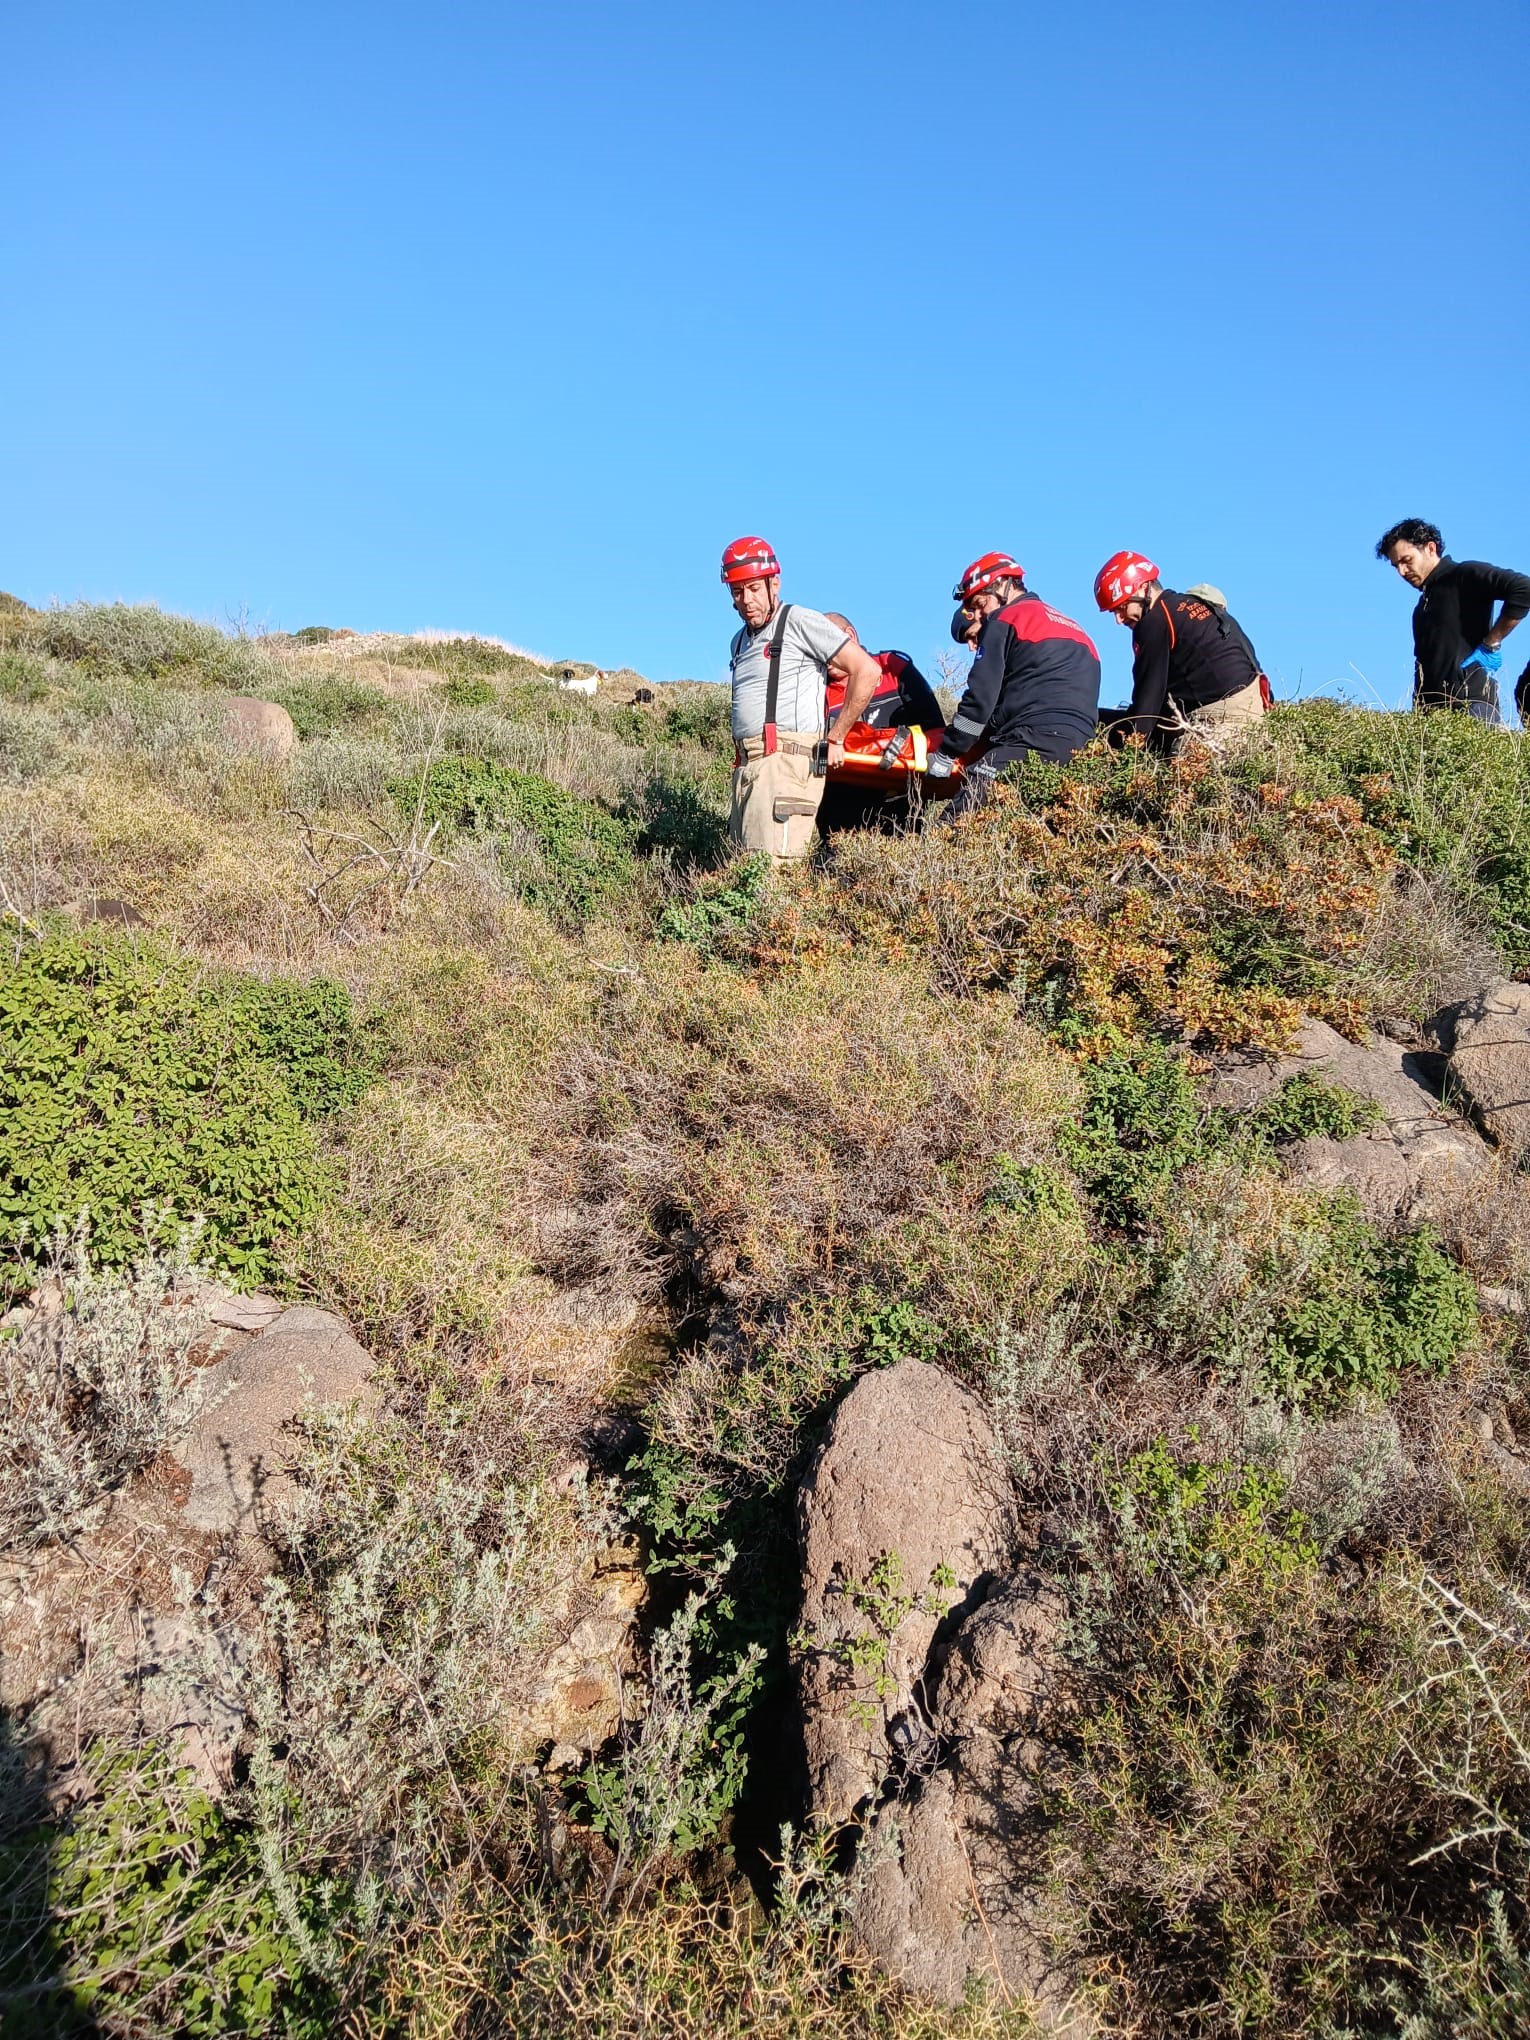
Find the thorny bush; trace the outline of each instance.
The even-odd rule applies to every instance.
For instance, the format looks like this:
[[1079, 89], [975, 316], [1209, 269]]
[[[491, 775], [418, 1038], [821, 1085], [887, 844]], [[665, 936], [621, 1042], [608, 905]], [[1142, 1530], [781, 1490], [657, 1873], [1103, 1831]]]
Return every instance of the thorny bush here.
[[1276, 711], [1256, 747], [1231, 767], [1239, 777], [1268, 776], [1290, 787], [1294, 798], [1350, 797], [1407, 864], [1450, 874], [1463, 907], [1482, 909], [1510, 966], [1530, 965], [1530, 750], [1522, 739], [1466, 716], [1447, 713], [1378, 714], [1324, 699]]
[[1474, 1640], [1494, 1655], [1496, 1718], [1463, 1664], [1450, 1665], [1413, 1579], [1389, 1567], [1357, 1579], [1326, 1565], [1282, 1478], [1266, 1468], [1196, 1455], [1193, 1437], [1177, 1452], [1161, 1439], [1130, 1458], [1102, 1491], [1106, 1506], [1073, 1590], [1089, 1649], [1073, 1649], [1074, 1707], [1064, 1749], [1051, 1749], [1037, 1779], [1051, 1827], [1047, 1847], [1059, 1891], [1066, 1896], [1073, 1957], [1096, 1978], [1114, 2018], [1135, 2032], [1328, 2036], [1361, 2010], [1379, 1978], [1397, 1979], [1403, 1953], [1433, 1932], [1435, 1969], [1461, 1979], [1445, 1952], [1454, 1928], [1478, 1917], [1473, 1885], [1497, 1855], [1497, 1874], [1520, 1890], [1525, 1860], [1517, 1838], [1507, 1856], [1470, 1801], [1509, 1810], [1511, 1839], [1523, 1831], [1526, 1658], [1478, 1632]]

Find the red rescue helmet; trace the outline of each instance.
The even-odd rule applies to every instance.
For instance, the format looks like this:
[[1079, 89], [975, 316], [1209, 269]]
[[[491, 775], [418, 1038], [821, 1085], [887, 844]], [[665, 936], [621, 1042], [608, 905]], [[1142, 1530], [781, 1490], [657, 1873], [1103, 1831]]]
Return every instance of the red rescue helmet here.
[[1094, 585], [1095, 599], [1100, 610], [1109, 613], [1115, 612], [1136, 596], [1142, 588], [1159, 579], [1159, 567], [1145, 556], [1129, 551], [1121, 551], [1111, 556], [1097, 574]]
[[780, 576], [779, 563], [770, 544], [758, 536], [744, 536], [729, 544], [722, 556], [721, 580], [726, 584], [735, 585], [755, 580], [766, 580]]
[[983, 591], [1000, 578], [1011, 578], [1023, 581], [1024, 569], [1011, 555], [1001, 552], [989, 552], [974, 561], [967, 567], [953, 591], [953, 601], [964, 602], [971, 596]]

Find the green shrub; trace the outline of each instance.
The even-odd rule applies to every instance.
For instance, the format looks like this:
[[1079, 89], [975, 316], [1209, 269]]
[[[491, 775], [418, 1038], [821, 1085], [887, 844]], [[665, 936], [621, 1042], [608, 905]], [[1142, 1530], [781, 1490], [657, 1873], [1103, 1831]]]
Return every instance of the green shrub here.
[[733, 1499], [726, 1484], [691, 1455], [661, 1440], [651, 1440], [628, 1467], [626, 1505], [631, 1518], [646, 1531], [657, 1570], [689, 1563], [698, 1553], [723, 1542], [720, 1529]]
[[542, 858], [543, 876], [524, 881], [524, 895], [583, 917], [630, 886], [635, 874], [630, 827], [595, 804], [581, 799], [541, 777], [480, 758], [452, 757], [436, 761], [424, 776], [394, 783], [389, 790], [402, 813], [412, 817], [418, 809], [427, 823], [441, 823], [449, 830], [495, 832], [516, 824], [533, 838]]
[[1007, 1154], [998, 1154], [994, 1162], [994, 1183], [986, 1201], [991, 1208], [1032, 1213], [1041, 1218], [1064, 1222], [1079, 1217], [1079, 1202], [1072, 1187], [1056, 1168], [1046, 1163], [1020, 1164]]
[[1342, 1086], [1334, 1085], [1308, 1073], [1298, 1073], [1288, 1079], [1249, 1116], [1250, 1131], [1277, 1146], [1319, 1136], [1343, 1141], [1378, 1125], [1384, 1116], [1377, 1105]]
[[333, 985], [241, 979], [104, 930], [48, 933], [0, 966], [0, 1227], [8, 1237], [26, 1235], [33, 1255], [60, 1220], [70, 1224], [89, 1211], [93, 1253], [110, 1265], [126, 1262], [148, 1236], [168, 1245], [193, 1212], [205, 1217], [208, 1257], [253, 1280], [273, 1272], [277, 1242], [299, 1230], [317, 1208], [322, 1181], [310, 1121], [357, 1096], [371, 1078], [343, 990]]
[[[921, 1314], [906, 1304], [884, 1305], [865, 1291], [856, 1305], [844, 1298], [825, 1313], [818, 1347], [807, 1356], [767, 1349], [756, 1356], [754, 1368], [739, 1372], [706, 1412], [703, 1429], [682, 1422], [670, 1436], [661, 1404], [652, 1414], [656, 1430], [625, 1470], [624, 1508], [644, 1539], [647, 1567], [652, 1576], [710, 1577], [711, 1589], [691, 1634], [692, 1660], [699, 1681], [726, 1679], [747, 1656], [753, 1668], [740, 1702], [751, 1703], [778, 1692], [786, 1673], [785, 1640], [798, 1603], [794, 1530], [796, 1477], [838, 1398], [857, 1371], [915, 1353], [930, 1358], [931, 1328]], [[725, 1548], [731, 1555], [728, 1567], [713, 1571], [715, 1555]]]
[[1153, 1202], [1183, 1170], [1206, 1154], [1208, 1121], [1183, 1056], [1163, 1043], [1148, 1043], [1137, 1049], [1117, 1051], [1082, 1069], [1084, 1097], [1076, 1121], [1060, 1126], [1057, 1143], [1064, 1159], [1078, 1172], [1101, 1215], [1110, 1223], [1123, 1226], [1143, 1223]]
[[380, 691], [337, 672], [331, 675], [313, 674], [268, 690], [267, 697], [287, 708], [299, 737], [307, 740], [362, 725], [378, 717], [387, 704]]
[[695, 777], [674, 776], [668, 770], [651, 773], [641, 792], [626, 804], [625, 812], [636, 829], [636, 846], [643, 854], [665, 851], [681, 866], [714, 866], [726, 855], [729, 837], [726, 802]]
[[199, 2036], [282, 2034], [290, 2040], [319, 2040], [336, 2030], [334, 2002], [307, 1958], [313, 1946], [303, 1914], [318, 1915], [318, 1895], [287, 1880], [273, 1887], [257, 1833], [225, 1818], [187, 1772], [173, 1772], [162, 1753], [96, 1746], [83, 1753], [97, 1789], [59, 1828], [27, 1826], [0, 1844], [0, 1894], [12, 1916], [0, 1958], [0, 2000], [8, 1996], [6, 2032], [24, 2040], [78, 2032], [159, 2033]]
[[444, 690], [447, 701], [454, 707], [477, 707], [489, 705], [497, 699], [494, 688], [480, 673], [457, 674], [446, 682]]
[[662, 740], [669, 745], [689, 743], [721, 752], [731, 749], [731, 699], [727, 688], [719, 687], [712, 692], [664, 707], [661, 726]]
[[1352, 1197], [1342, 1194], [1313, 1201], [1307, 1222], [1269, 1248], [1257, 1278], [1286, 1293], [1287, 1300], [1277, 1315], [1265, 1367], [1272, 1386], [1296, 1399], [1331, 1403], [1361, 1392], [1383, 1397], [1392, 1393], [1405, 1369], [1443, 1373], [1474, 1335], [1477, 1320], [1475, 1288], [1470, 1277], [1443, 1252], [1427, 1230], [1389, 1241], [1362, 1217]]
[[770, 869], [768, 858], [751, 855], [717, 879], [701, 884], [689, 899], [670, 902], [659, 916], [656, 932], [661, 940], [687, 943], [706, 954], [716, 948], [722, 938], [748, 927], [764, 905], [769, 893]]
[[320, 978], [305, 983], [283, 978], [241, 980], [233, 994], [233, 1007], [247, 1021], [259, 1043], [262, 1057], [278, 1063], [305, 1119], [325, 1117], [355, 1102], [369, 1086], [377, 1070], [373, 1042], [357, 1032], [347, 991], [334, 981]]
[[1106, 1494], [1116, 1516], [1121, 1549], [1128, 1562], [1145, 1575], [1170, 1577], [1185, 1587], [1234, 1574], [1270, 1584], [1316, 1562], [1319, 1553], [1300, 1511], [1289, 1508], [1285, 1478], [1270, 1469], [1176, 1456], [1166, 1439], [1159, 1438], [1131, 1457]]
[[881, 1299], [871, 1290], [860, 1291], [848, 1327], [847, 1347], [858, 1367], [889, 1367], [910, 1358], [928, 1362], [936, 1359], [943, 1342], [941, 1328], [908, 1298]]
[[724, 1667], [703, 1676], [695, 1660], [708, 1630], [704, 1615], [735, 1559], [731, 1546], [723, 1545], [714, 1555], [699, 1588], [690, 1594], [671, 1622], [651, 1637], [647, 1710], [613, 1761], [593, 1763], [581, 1778], [592, 1824], [614, 1851], [606, 1892], [607, 1903], [624, 1884], [630, 1899], [667, 1855], [691, 1853], [712, 1838], [742, 1792], [747, 1769], [743, 1730], [758, 1684], [764, 1649], [752, 1644]]
[[[1084, 1096], [1077, 1120], [1058, 1129], [1059, 1155], [1078, 1173], [1102, 1218], [1117, 1226], [1141, 1225], [1186, 1168], [1239, 1148], [1251, 1164], [1268, 1163], [1270, 1148], [1320, 1133], [1341, 1140], [1377, 1124], [1382, 1114], [1370, 1101], [1306, 1073], [1292, 1077], [1240, 1122], [1232, 1113], [1203, 1105], [1183, 1054], [1172, 1044], [1148, 1042], [1137, 1048], [1120, 1048], [1081, 1070]], [[1060, 1220], [1073, 1215], [1069, 1186], [1044, 1164], [1021, 1170], [1012, 1164], [999, 1172], [990, 1202], [1012, 1208], [1032, 1208]]]
[[783, 1647], [797, 1597], [793, 1573], [793, 1494], [788, 1475], [760, 1478], [694, 1448], [653, 1437], [626, 1469], [624, 1503], [627, 1516], [644, 1535], [647, 1571], [657, 1579], [669, 1574], [689, 1580], [711, 1571], [718, 1551], [732, 1553], [728, 1566], [714, 1573], [711, 1591], [692, 1631], [692, 1658], [699, 1677], [722, 1677], [756, 1646], [762, 1653], [761, 1689], [775, 1690], [784, 1671]]

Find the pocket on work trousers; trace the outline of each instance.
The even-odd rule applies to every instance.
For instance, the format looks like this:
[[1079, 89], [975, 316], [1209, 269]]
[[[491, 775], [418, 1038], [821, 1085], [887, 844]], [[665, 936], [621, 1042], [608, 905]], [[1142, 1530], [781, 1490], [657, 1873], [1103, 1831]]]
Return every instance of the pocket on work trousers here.
[[808, 756], [780, 752], [736, 768], [733, 781], [732, 834], [739, 847], [769, 854], [776, 862], [800, 858], [806, 854], [823, 792], [824, 780], [813, 777]]

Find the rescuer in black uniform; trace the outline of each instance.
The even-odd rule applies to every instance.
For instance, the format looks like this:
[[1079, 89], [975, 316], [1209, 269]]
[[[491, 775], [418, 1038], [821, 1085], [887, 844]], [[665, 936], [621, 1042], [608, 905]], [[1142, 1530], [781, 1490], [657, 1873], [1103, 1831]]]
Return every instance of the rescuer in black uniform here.
[[1258, 721], [1267, 706], [1268, 686], [1249, 638], [1225, 608], [1199, 595], [1183, 594], [1162, 587], [1157, 566], [1142, 555], [1122, 552], [1112, 556], [1095, 579], [1096, 604], [1133, 632], [1133, 698], [1126, 712], [1112, 719], [1110, 733], [1114, 742], [1138, 733], [1155, 744], [1173, 744], [1178, 724], [1193, 716], [1209, 724], [1240, 728]]
[[[1494, 726], [1501, 724], [1497, 681], [1503, 640], [1530, 611], [1530, 576], [1480, 561], [1457, 561], [1444, 554], [1440, 529], [1420, 519], [1406, 519], [1391, 527], [1376, 545], [1377, 557], [1389, 561], [1408, 584], [1422, 592], [1412, 615], [1415, 652], [1414, 709], [1458, 709]], [[1494, 608], [1502, 604], [1495, 622]]]
[[[928, 778], [950, 777], [954, 759], [964, 760], [962, 781], [946, 812], [951, 820], [986, 802], [1003, 767], [1033, 754], [1064, 763], [1092, 739], [1097, 723], [1100, 664], [1095, 645], [1077, 623], [1051, 608], [1024, 585], [1023, 568], [1008, 553], [986, 553], [968, 567], [953, 595], [980, 624], [976, 656], [940, 752], [930, 755]], [[958, 636], [959, 618], [953, 620], [953, 636]], [[981, 743], [986, 746], [980, 756], [971, 757]]]

